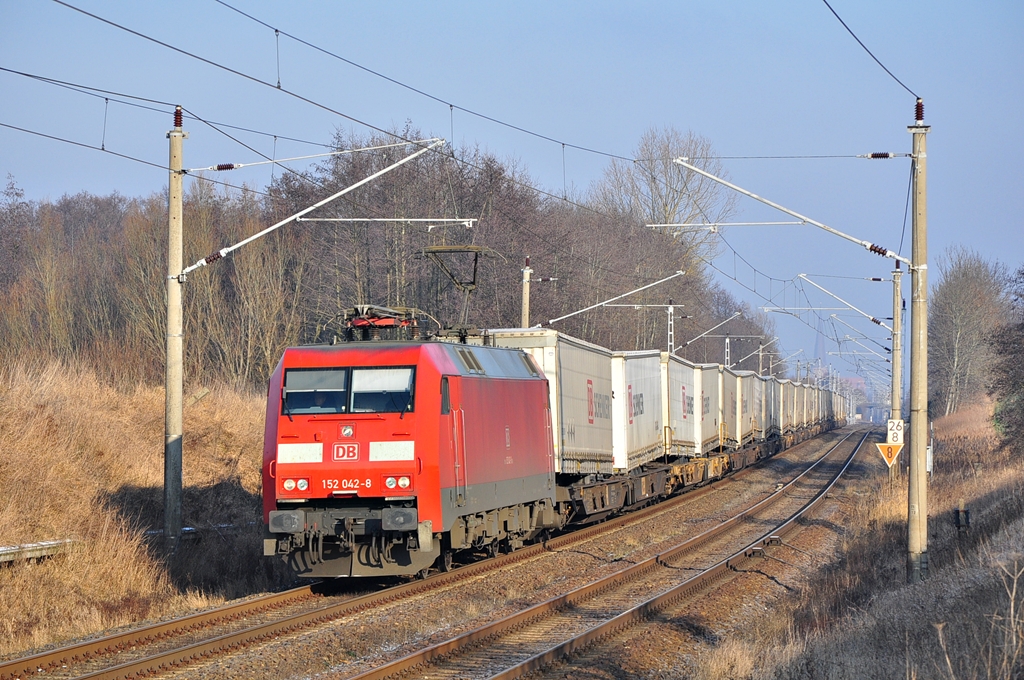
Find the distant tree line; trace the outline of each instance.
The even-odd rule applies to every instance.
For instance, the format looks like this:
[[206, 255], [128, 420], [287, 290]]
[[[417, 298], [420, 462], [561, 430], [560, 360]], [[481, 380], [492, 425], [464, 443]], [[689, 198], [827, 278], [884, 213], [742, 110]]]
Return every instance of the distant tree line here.
[[[613, 162], [602, 181], [583, 194], [556, 198], [538, 190], [525, 169], [474, 147], [426, 154], [310, 215], [319, 217], [476, 219], [475, 228], [395, 222], [295, 222], [188, 276], [185, 286], [186, 380], [222, 380], [242, 385], [263, 386], [286, 346], [331, 340], [339, 331], [342, 311], [357, 305], [416, 308], [443, 327], [459, 322], [465, 297], [422, 251], [428, 246], [471, 245], [484, 247], [466, 317], [477, 328], [520, 326], [521, 270], [528, 254], [536, 276], [559, 279], [531, 286], [531, 323], [562, 316], [683, 270], [686, 275], [621, 301], [637, 307], [599, 308], [555, 324], [558, 330], [616, 349], [666, 348], [667, 300], [679, 305], [676, 337], [679, 344], [741, 310], [747, 312], [729, 326], [732, 334], [773, 336], [770, 320], [744, 306], [710, 280], [702, 260], [715, 253], [714, 235], [648, 228], [646, 224], [725, 219], [734, 207], [717, 186], [668, 162], [675, 156], [698, 158], [711, 173], [723, 174], [709, 143], [703, 138], [670, 130], [649, 131], [639, 143], [634, 164]], [[89, 363], [109, 378], [125, 382], [160, 382], [163, 372], [167, 219], [167, 193], [143, 197], [66, 195], [55, 201], [29, 201], [10, 176], [0, 202], [0, 359], [6, 362], [42, 356]], [[336, 155], [305, 173], [285, 172], [263, 192], [226, 190], [199, 177], [188, 182], [184, 206], [185, 258], [186, 265], [236, 242], [389, 165], [409, 152], [400, 147]], [[722, 341], [692, 344], [679, 354], [696, 361], [723, 361]], [[392, 139], [338, 135], [336, 148], [353, 150], [382, 145]], [[444, 261], [458, 276], [470, 277], [470, 257], [449, 253]], [[737, 368], [757, 370], [756, 354]], [[401, 136], [418, 139], [419, 131], [406, 127]]]

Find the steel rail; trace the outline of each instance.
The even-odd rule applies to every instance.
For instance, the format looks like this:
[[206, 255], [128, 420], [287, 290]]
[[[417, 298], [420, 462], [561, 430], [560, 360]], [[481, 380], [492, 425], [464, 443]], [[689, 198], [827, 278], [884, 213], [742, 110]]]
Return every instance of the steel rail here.
[[489, 680], [512, 680], [541, 669], [560, 659], [571, 655], [639, 623], [664, 610], [694, 595], [734, 572], [739, 572], [746, 563], [763, 557], [765, 548], [783, 543], [782, 538], [795, 531], [799, 520], [824, 500], [829, 492], [848, 469], [871, 431], [869, 429], [862, 437], [844, 464], [831, 481], [798, 511], [777, 528], [700, 574], [580, 635], [490, 677]]
[[[730, 475], [621, 516], [528, 546], [509, 554], [478, 562], [378, 592], [346, 599], [271, 622], [107, 668], [79, 677], [94, 680], [119, 680], [182, 665], [217, 652], [238, 647], [359, 612], [378, 605], [396, 601], [478, 576], [514, 563], [574, 545], [645, 520], [739, 481], [754, 471], [758, 465], [750, 465]], [[34, 655], [0, 663], [0, 680], [29, 677], [76, 663], [81, 663], [154, 641], [189, 633], [206, 626], [225, 623], [287, 605], [313, 595], [312, 585], [218, 607], [212, 610]]]
[[263, 596], [257, 599], [223, 605], [209, 611], [135, 629], [62, 648], [0, 663], [0, 680], [9, 680], [30, 676], [64, 666], [115, 653], [150, 641], [187, 633], [201, 627], [221, 622], [226, 622], [292, 603], [313, 595], [311, 585]]
[[[784, 493], [827, 458], [856, 432], [851, 432], [837, 442], [814, 463], [771, 495], [727, 520], [653, 557], [566, 593], [451, 639], [418, 651], [379, 667], [354, 676], [351, 680], [382, 680], [400, 675], [465, 648], [547, 617], [575, 603], [585, 601], [626, 581], [634, 579], [662, 566], [680, 555], [698, 548], [728, 531], [754, 513], [780, 500]], [[870, 431], [864, 435], [851, 456], [851, 460]], [[685, 582], [683, 586], [697, 582], [698, 576]], [[571, 640], [563, 644], [574, 648]], [[537, 667], [532, 667], [522, 672], [529, 672]]]

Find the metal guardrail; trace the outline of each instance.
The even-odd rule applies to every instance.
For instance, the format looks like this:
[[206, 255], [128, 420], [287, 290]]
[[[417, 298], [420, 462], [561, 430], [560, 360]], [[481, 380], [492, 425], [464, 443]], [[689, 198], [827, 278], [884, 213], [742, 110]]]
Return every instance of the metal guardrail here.
[[29, 560], [37, 560], [51, 557], [67, 551], [74, 542], [74, 539], [60, 539], [14, 546], [0, 546], [0, 564], [9, 564]]

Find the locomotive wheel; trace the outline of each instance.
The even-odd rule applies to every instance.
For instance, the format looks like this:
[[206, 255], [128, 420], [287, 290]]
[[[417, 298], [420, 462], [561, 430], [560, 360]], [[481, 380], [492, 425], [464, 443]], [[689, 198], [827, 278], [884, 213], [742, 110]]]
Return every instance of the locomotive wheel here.
[[438, 559], [437, 564], [440, 571], [446, 573], [451, 571], [453, 567], [453, 553], [451, 550], [443, 549]]
[[499, 548], [499, 543], [498, 539], [494, 539], [493, 541], [486, 546], [486, 550], [487, 556], [492, 558], [497, 557], [500, 551]]

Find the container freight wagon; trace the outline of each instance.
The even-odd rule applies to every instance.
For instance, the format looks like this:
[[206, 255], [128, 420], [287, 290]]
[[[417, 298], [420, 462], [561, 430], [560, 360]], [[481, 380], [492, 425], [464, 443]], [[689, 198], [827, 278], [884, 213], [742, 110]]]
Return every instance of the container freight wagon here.
[[611, 350], [571, 337], [550, 329], [496, 329], [488, 331], [487, 341], [497, 346], [521, 349], [532, 356], [540, 366], [549, 381], [556, 472], [564, 474], [612, 474], [614, 465], [612, 427], [612, 399]]
[[701, 454], [723, 447], [724, 442], [724, 433], [722, 395], [722, 375], [723, 367], [717, 364], [701, 364], [696, 367], [700, 374], [701, 394], [701, 415], [700, 432]]
[[[700, 372], [690, 363], [666, 352], [661, 354], [662, 416], [666, 431], [665, 438], [667, 452], [670, 456], [691, 457], [699, 455], [701, 451], [701, 443], [698, 439], [700, 432], [700, 415], [697, 410], [700, 406], [700, 392], [699, 388]], [[698, 387], [695, 392], [695, 376]]]
[[662, 426], [663, 421], [661, 370], [661, 352], [656, 350], [645, 351], [615, 352], [611, 359], [612, 385], [612, 416], [614, 471], [618, 473], [629, 472], [655, 459], [665, 455], [665, 438]]

